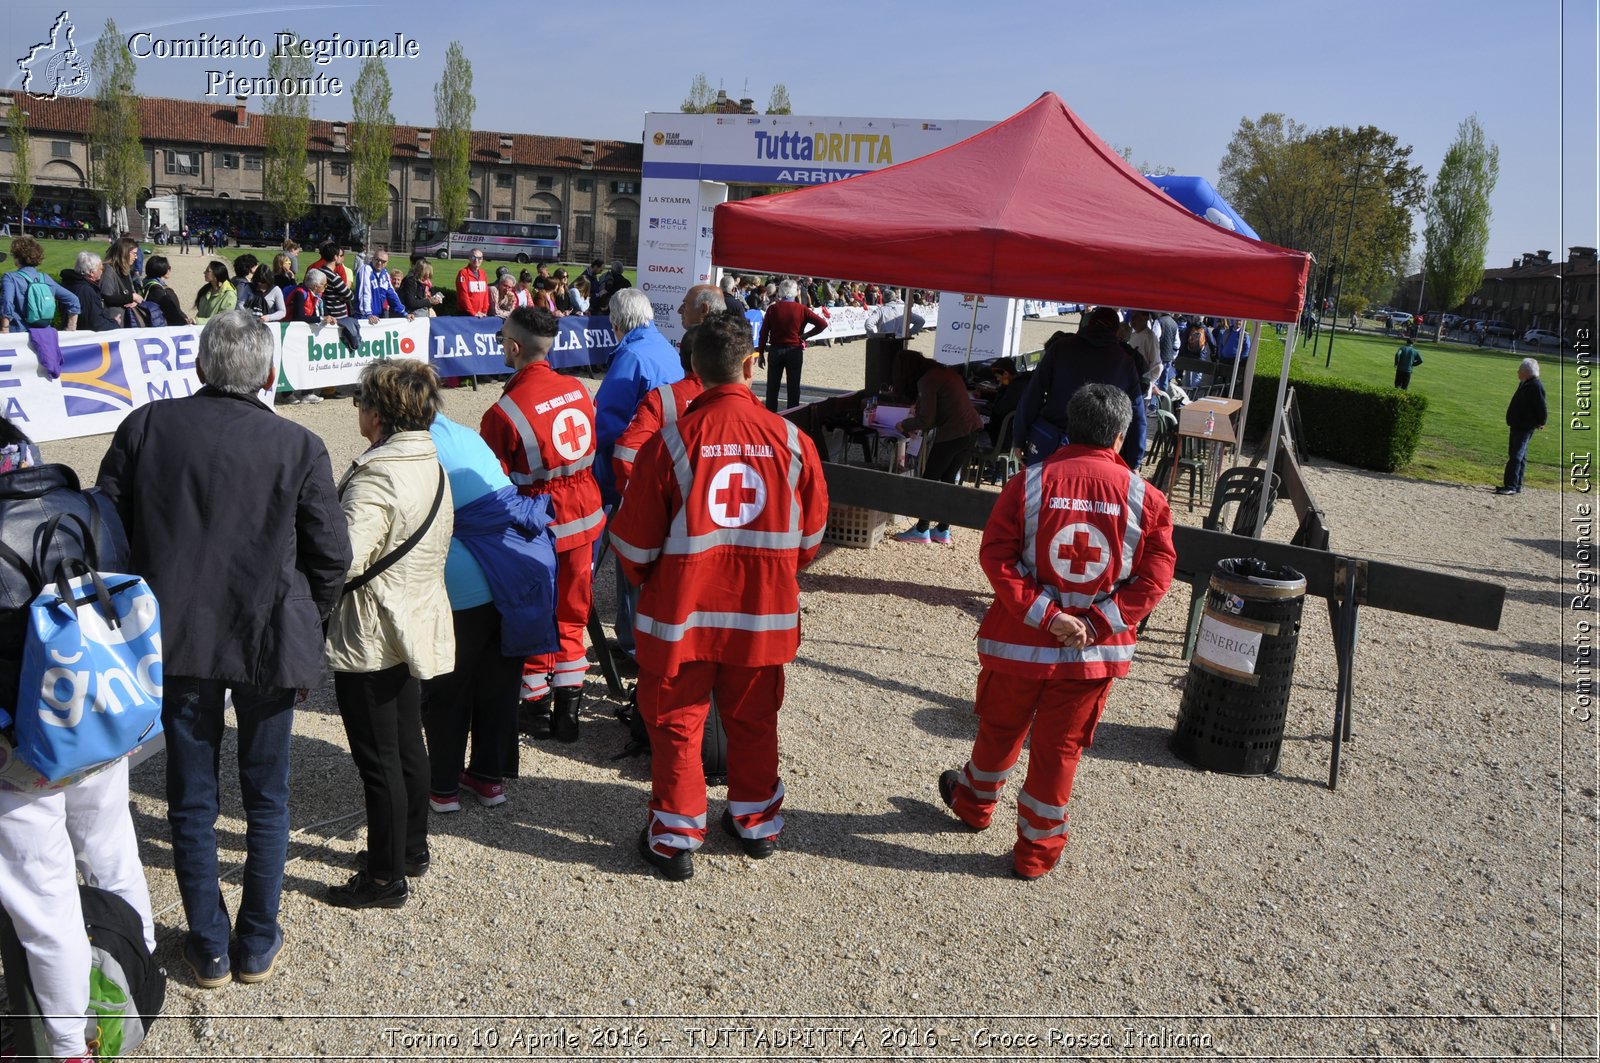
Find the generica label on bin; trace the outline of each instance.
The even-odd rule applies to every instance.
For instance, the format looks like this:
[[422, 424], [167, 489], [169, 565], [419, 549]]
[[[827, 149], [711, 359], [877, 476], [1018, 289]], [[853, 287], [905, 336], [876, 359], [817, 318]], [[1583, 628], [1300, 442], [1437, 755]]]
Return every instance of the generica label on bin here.
[[1260, 651], [1262, 632], [1227, 623], [1208, 611], [1202, 618], [1194, 655], [1199, 659], [1226, 671], [1254, 675]]

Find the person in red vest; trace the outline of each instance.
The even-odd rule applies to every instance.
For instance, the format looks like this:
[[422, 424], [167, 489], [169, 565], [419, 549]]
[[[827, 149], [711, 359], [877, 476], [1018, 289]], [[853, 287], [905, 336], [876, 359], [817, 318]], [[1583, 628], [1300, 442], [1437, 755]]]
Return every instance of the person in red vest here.
[[997, 595], [978, 631], [979, 672], [975, 708], [980, 728], [965, 768], [942, 772], [938, 781], [940, 797], [968, 827], [987, 829], [1003, 786], [1016, 765], [1024, 739], [1030, 739], [1030, 760], [1018, 800], [1018, 828], [1010, 863], [1015, 876], [1032, 880], [1052, 870], [1067, 842], [1067, 806], [1081, 750], [1089, 745], [1115, 678], [1126, 675], [1134, 652], [1137, 624], [1155, 608], [1171, 584], [1175, 563], [1171, 516], [1165, 497], [1122, 461], [1118, 454], [1133, 416], [1127, 393], [1115, 385], [1087, 384], [1075, 393], [1066, 410], [1070, 443], [1004, 486], [985, 529], [979, 560]]
[[650, 735], [652, 786], [647, 825], [638, 839], [643, 858], [674, 882], [693, 875], [692, 852], [705, 840], [707, 803], [700, 745], [712, 695], [716, 697], [728, 741], [728, 805], [721, 824], [752, 860], [771, 856], [782, 827], [783, 784], [778, 774], [777, 714], [782, 702], [784, 665], [794, 658], [801, 637], [797, 576], [820, 547], [828, 516], [827, 490], [816, 448], [796, 426], [766, 411], [750, 390], [753, 337], [744, 317], [726, 312], [704, 319], [695, 334], [691, 362], [706, 387], [675, 423], [667, 423], [640, 451], [621, 505], [611, 520], [611, 543], [629, 580], [641, 590], [636, 622], [639, 710]]
[[471, 252], [468, 265], [459, 271], [456, 280], [456, 300], [460, 313], [474, 317], [487, 317], [491, 312], [493, 298], [487, 277], [482, 268], [483, 254], [479, 249]]
[[548, 355], [559, 329], [555, 317], [542, 308], [520, 307], [505, 320], [501, 335], [506, 365], [515, 371], [506, 384], [503, 396], [484, 413], [479, 431], [524, 496], [549, 495], [557, 554], [557, 622], [559, 645], [557, 652], [529, 658], [523, 673], [524, 729], [540, 738], [551, 734], [564, 743], [577, 741], [584, 680], [588, 665], [583, 638], [592, 600], [592, 545], [605, 527], [599, 490], [591, 470], [595, 459], [595, 408], [587, 390], [572, 378], [561, 376], [549, 365]]

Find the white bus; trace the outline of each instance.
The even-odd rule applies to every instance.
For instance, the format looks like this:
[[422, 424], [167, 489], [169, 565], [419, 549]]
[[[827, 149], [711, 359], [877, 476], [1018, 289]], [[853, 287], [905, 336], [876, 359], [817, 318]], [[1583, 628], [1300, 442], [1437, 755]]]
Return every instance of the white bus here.
[[561, 250], [561, 230], [559, 225], [548, 223], [464, 219], [456, 230], [447, 231], [442, 218], [424, 217], [415, 222], [413, 250], [440, 259], [466, 258], [474, 249], [481, 250], [486, 260], [500, 259], [522, 263], [559, 261]]

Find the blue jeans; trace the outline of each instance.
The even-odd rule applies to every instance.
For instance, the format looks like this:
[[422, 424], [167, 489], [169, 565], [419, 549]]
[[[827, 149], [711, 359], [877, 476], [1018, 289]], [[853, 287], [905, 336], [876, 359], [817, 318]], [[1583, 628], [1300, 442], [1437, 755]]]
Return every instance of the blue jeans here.
[[[162, 718], [165, 732], [168, 815], [172, 836], [174, 866], [192, 941], [205, 957], [226, 955], [231, 928], [219, 884], [215, 825], [218, 814], [218, 773], [225, 726], [223, 702], [229, 682], [168, 675], [164, 685]], [[242, 953], [259, 954], [270, 950], [279, 935], [278, 916], [288, 837], [288, 781], [294, 690], [233, 686], [233, 702], [238, 722], [238, 762], [242, 800], [246, 817], [246, 855], [242, 893], [234, 933]]]
[[1523, 482], [1526, 452], [1535, 429], [1510, 428], [1508, 459], [1504, 473], [1504, 487], [1520, 490]]

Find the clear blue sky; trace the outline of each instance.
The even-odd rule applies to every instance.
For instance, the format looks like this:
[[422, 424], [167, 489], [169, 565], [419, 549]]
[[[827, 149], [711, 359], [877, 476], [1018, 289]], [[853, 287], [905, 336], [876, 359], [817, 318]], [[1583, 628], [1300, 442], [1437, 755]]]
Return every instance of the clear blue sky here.
[[[7, 0], [0, 24], [8, 69], [68, 5], [85, 57], [108, 15], [125, 36], [144, 28], [163, 38], [209, 33], [264, 39], [287, 27], [309, 36], [382, 37], [400, 30], [420, 40], [421, 58], [391, 63], [397, 119], [433, 125], [432, 91], [448, 41], [460, 39], [474, 65], [478, 128], [638, 140], [646, 111], [675, 109], [697, 72], [762, 108], [773, 83], [786, 84], [798, 114], [999, 120], [1053, 89], [1109, 143], [1132, 148], [1134, 160], [1215, 179], [1219, 160], [1240, 118], [1278, 110], [1309, 126], [1373, 124], [1397, 135], [1432, 178], [1461, 118], [1475, 112], [1502, 154], [1488, 265], [1501, 266], [1523, 251], [1596, 244], [1596, 4], [1590, 0], [1359, 0], [1314, 4], [1285, 0], [1146, 1], [1122, 4], [1059, 2], [869, 4], [813, 0], [800, 4], [713, 5], [611, 0], [605, 4], [496, 2], [269, 5], [238, 0], [210, 4]], [[262, 76], [266, 61], [151, 59], [140, 61], [138, 89], [146, 94], [203, 99], [208, 67]], [[348, 95], [316, 102], [318, 118], [349, 118]], [[338, 59], [320, 70], [353, 83], [358, 62]]]

